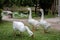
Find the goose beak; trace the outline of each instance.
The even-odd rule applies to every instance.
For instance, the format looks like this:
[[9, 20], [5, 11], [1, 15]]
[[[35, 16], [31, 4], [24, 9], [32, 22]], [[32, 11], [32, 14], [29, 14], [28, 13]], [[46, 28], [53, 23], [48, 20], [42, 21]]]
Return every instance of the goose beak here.
[[43, 12], [43, 9], [40, 9], [40, 12]]
[[30, 10], [32, 9], [28, 8], [26, 9]]

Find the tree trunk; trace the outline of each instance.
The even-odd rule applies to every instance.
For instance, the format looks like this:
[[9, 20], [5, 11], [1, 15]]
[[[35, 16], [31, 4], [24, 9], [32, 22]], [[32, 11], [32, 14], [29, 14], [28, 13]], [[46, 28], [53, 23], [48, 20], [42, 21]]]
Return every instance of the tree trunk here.
[[55, 6], [53, 2], [51, 9], [53, 17], [54, 15], [55, 17]]
[[2, 17], [1, 14], [2, 10], [0, 8], [0, 23], [2, 21]]
[[0, 23], [2, 21], [2, 17], [0, 17]]
[[58, 8], [58, 16], [60, 16], [60, 0], [59, 0], [58, 5], [59, 3]]

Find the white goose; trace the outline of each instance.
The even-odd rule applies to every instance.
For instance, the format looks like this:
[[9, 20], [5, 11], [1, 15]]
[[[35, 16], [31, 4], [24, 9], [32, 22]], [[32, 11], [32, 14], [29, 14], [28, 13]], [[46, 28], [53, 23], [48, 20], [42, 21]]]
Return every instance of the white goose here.
[[39, 24], [44, 27], [44, 32], [47, 32], [48, 28], [51, 26], [50, 23], [49, 23], [45, 20], [44, 19], [44, 13], [43, 9], [40, 9], [41, 14], [42, 12], [41, 18]]
[[26, 26], [21, 22], [15, 21], [13, 21], [13, 27], [14, 31], [19, 30], [17, 31], [23, 32], [27, 30], [27, 33], [28, 31], [29, 36], [33, 36], [33, 32]]
[[31, 8], [27, 8], [29, 11], [29, 16], [28, 23], [29, 23], [33, 26], [32, 30], [34, 31], [34, 29], [38, 29], [39, 23], [38, 21], [32, 18], [32, 13]]

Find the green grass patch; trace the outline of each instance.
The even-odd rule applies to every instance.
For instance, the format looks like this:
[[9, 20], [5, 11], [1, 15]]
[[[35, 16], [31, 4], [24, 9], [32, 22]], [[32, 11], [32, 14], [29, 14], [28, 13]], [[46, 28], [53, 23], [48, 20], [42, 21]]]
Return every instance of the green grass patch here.
[[[12, 23], [13, 22], [2, 21], [4, 22], [0, 23], [0, 40], [60, 40], [60, 31], [54, 30], [52, 29], [51, 28], [49, 33], [43, 33], [43, 28], [41, 28], [37, 31], [34, 32], [35, 38], [33, 38], [29, 37], [28, 33], [26, 32], [24, 32], [22, 36], [17, 36], [15, 37], [13, 33], [14, 33], [13, 30], [12, 26], [13, 28]], [[20, 34], [18, 32], [15, 34]]]
[[13, 18], [20, 19], [24, 18], [28, 18], [28, 14], [24, 14], [23, 12], [13, 12]]
[[53, 18], [58, 16], [57, 12], [54, 12], [54, 16], [53, 14], [50, 9], [48, 12], [48, 15], [45, 15], [45, 18]]

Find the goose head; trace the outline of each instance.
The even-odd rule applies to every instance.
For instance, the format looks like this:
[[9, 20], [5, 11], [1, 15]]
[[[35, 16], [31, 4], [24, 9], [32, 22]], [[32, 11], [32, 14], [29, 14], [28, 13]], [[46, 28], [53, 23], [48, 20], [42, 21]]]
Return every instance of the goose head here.
[[33, 36], [33, 32], [27, 27], [29, 26], [25, 26], [26, 29], [29, 35], [29, 36]]
[[29, 10], [31, 10], [31, 8], [26, 8]]
[[40, 9], [40, 12], [43, 12], [43, 9]]

